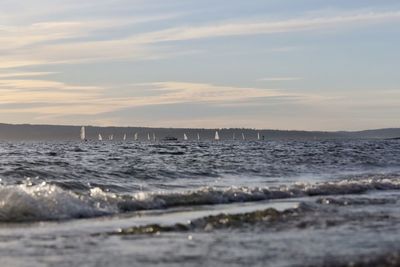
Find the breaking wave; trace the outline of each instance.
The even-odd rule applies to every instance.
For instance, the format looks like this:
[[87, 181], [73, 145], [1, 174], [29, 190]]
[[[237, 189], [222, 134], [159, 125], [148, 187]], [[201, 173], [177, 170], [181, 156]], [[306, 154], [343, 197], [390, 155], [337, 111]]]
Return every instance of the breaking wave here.
[[[106, 192], [97, 187], [91, 189], [85, 193], [79, 193], [64, 189], [54, 184], [43, 183], [35, 185], [26, 184], [16, 185], [0, 185], [0, 222], [25, 222], [49, 220], [60, 220], [95, 217], [142, 210], [165, 209], [173, 207], [222, 204], [241, 202], [246, 202], [276, 199], [283, 199], [310, 196], [321, 196], [355, 194], [361, 194], [371, 190], [400, 190], [400, 177], [395, 176], [387, 177], [378, 176], [370, 178], [355, 178], [314, 184], [304, 183], [297, 183], [289, 186], [271, 187], [233, 187], [222, 189], [210, 187], [205, 187], [190, 191], [174, 192], [167, 191], [161, 192], [141, 192], [125, 195]], [[326, 203], [326, 200], [321, 200], [321, 203]]]
[[64, 190], [57, 186], [43, 183], [41, 184], [32, 186], [23, 184], [23, 185], [2, 186], [0, 189], [0, 221], [5, 222], [23, 222], [28, 221], [57, 220], [100, 216], [110, 213], [98, 207], [88, 198], [84, 198], [70, 191]]

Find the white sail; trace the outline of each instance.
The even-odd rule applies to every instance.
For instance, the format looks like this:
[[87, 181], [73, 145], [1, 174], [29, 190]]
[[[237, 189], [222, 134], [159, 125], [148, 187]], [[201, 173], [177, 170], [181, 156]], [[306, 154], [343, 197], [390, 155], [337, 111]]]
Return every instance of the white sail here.
[[83, 126], [82, 125], [80, 132], [80, 138], [83, 142], [86, 138], [85, 127]]
[[148, 141], [150, 141], [151, 140], [149, 132], [147, 137]]
[[98, 141], [102, 141], [103, 139], [101, 134], [98, 134]]
[[138, 133], [135, 133], [134, 136], [134, 140], [137, 141], [138, 139]]
[[127, 138], [126, 134], [124, 134], [123, 139], [125, 142]]
[[261, 140], [259, 131], [257, 134], [257, 140]]
[[217, 141], [221, 140], [220, 139], [218, 131], [216, 131], [215, 136], [215, 140]]
[[188, 138], [185, 132], [184, 135], [183, 139], [186, 141], [188, 140]]
[[109, 137], [109, 140], [112, 141], [114, 137], [114, 135], [112, 133]]
[[200, 141], [200, 136], [198, 132], [197, 135], [197, 140]]
[[156, 141], [156, 137], [154, 132], [153, 135], [153, 141]]
[[245, 140], [245, 136], [243, 132], [242, 135], [242, 140]]

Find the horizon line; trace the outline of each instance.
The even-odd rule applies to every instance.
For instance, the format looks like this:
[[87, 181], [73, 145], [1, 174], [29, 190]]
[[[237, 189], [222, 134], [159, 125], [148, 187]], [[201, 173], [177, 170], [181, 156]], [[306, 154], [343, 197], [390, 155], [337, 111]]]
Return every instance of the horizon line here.
[[289, 129], [257, 128], [236, 127], [232, 127], [226, 128], [227, 127], [218, 128], [214, 128], [182, 127], [171, 127], [139, 126], [102, 126], [86, 124], [82, 124], [78, 125], [74, 124], [42, 124], [20, 123], [6, 123], [0, 122], [0, 125], [21, 126], [41, 126], [64, 127], [80, 127], [85, 126], [83, 127], [102, 128], [138, 128], [161, 129], [175, 129], [208, 130], [233, 130], [237, 129], [240, 130], [263, 131], [273, 131], [296, 132], [322, 132], [329, 133], [348, 132], [352, 133], [356, 132], [373, 131], [381, 130], [400, 129], [400, 126], [398, 127], [372, 128], [359, 130], [309, 130]]

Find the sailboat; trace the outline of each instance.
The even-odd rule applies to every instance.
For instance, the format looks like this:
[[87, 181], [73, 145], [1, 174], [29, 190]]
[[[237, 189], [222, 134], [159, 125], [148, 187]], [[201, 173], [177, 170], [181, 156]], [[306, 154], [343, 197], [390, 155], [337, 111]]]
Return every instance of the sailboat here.
[[101, 134], [98, 134], [98, 141], [102, 141], [103, 139]]
[[200, 136], [198, 132], [197, 135], [197, 140], [200, 141]]
[[218, 131], [216, 131], [215, 136], [215, 141], [219, 141], [220, 139]]
[[109, 137], [109, 140], [112, 141], [114, 137], [114, 135], [112, 133]]
[[259, 131], [257, 134], [257, 140], [260, 141], [261, 140]]
[[86, 141], [86, 137], [85, 128], [86, 127], [82, 126], [80, 132], [80, 138], [82, 141]]
[[147, 137], [148, 141], [152, 141], [151, 140], [149, 132]]
[[156, 137], [154, 132], [153, 134], [153, 139], [154, 143], [156, 141]]
[[134, 140], [137, 141], [138, 141], [138, 133], [135, 133], [134, 136]]
[[186, 140], [187, 142], [188, 138], [186, 134], [185, 132], [183, 138], [185, 142]]
[[126, 133], [125, 135], [124, 133], [123, 140], [126, 141], [127, 135], [126, 137]]
[[245, 140], [245, 136], [243, 132], [242, 134], [242, 140], [244, 141]]

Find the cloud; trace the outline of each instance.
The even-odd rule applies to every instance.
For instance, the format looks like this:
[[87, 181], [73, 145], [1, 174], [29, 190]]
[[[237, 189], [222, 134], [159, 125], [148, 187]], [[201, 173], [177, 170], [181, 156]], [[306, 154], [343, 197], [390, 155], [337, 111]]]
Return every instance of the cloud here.
[[124, 37], [117, 37], [110, 34], [116, 30], [124, 29], [127, 33], [139, 23], [175, 18], [177, 14], [156, 15], [139, 17], [112, 19], [104, 19], [69, 21], [48, 21], [21, 26], [0, 26], [0, 41], [2, 45], [0, 49], [0, 68], [12, 68], [22, 66], [62, 63], [75, 63], [93, 61], [131, 60], [149, 60], [175, 56], [192, 52], [181, 48], [177, 54], [176, 44], [166, 47], [163, 43], [223, 37], [296, 32], [301, 31], [307, 31], [351, 25], [364, 25], [370, 23], [378, 23], [400, 20], [400, 10], [391, 12], [367, 12], [355, 14], [346, 14], [322, 17], [304, 17], [274, 21], [259, 20], [213, 22], [212, 24], [171, 27], [164, 29], [132, 33]]
[[56, 74], [56, 72], [8, 72], [4, 73], [0, 73], [0, 79], [2, 79], [6, 78], [6, 79], [18, 77], [32, 77], [43, 76], [52, 74]]
[[306, 18], [291, 19], [278, 21], [255, 21], [229, 22], [213, 23], [212, 25], [179, 27], [152, 32], [133, 37], [124, 41], [133, 43], [153, 43], [171, 41], [181, 41], [208, 38], [223, 37], [245, 35], [267, 34], [313, 30], [337, 26], [342, 26], [352, 24], [363, 24], [373, 22], [383, 22], [393, 20], [400, 20], [400, 11], [392, 12], [373, 12], [347, 15], [343, 15], [328, 17]]
[[243, 105], [266, 103], [268, 99], [276, 101], [286, 101], [290, 100], [298, 102], [316, 101], [320, 96], [308, 94], [294, 94], [275, 89], [249, 87], [227, 86], [204, 83], [198, 83], [169, 81], [167, 82], [157, 82], [132, 85], [132, 88], [147, 88], [144, 90], [152, 92], [152, 95], [143, 97], [135, 97], [124, 99], [132, 106], [143, 106], [156, 105], [179, 104], [187, 103], [206, 104], [225, 106], [230, 105], [238, 106]]
[[261, 78], [256, 81], [264, 81], [279, 82], [290, 81], [294, 81], [303, 80], [303, 78], [301, 77], [268, 77], [264, 78]]
[[[125, 125], [131, 122], [138, 122], [151, 126], [169, 126], [214, 127], [233, 127], [237, 126], [256, 127], [267, 127], [259, 120], [259, 116], [249, 117], [249, 112], [259, 111], [272, 123], [277, 127], [285, 128], [289, 122], [292, 127], [303, 127], [302, 123], [317, 122], [324, 126], [324, 118], [331, 118], [339, 124], [339, 117], [351, 116], [356, 117], [364, 116], [366, 110], [374, 110], [374, 117], [379, 117], [389, 106], [396, 112], [399, 108], [400, 91], [394, 90], [371, 91], [365, 90], [360, 94], [350, 91], [345, 94], [329, 94], [317, 95], [297, 93], [296, 94], [281, 90], [255, 87], [244, 87], [203, 83], [173, 81], [127, 84], [123, 86], [124, 95], [119, 94], [119, 88], [104, 87], [96, 85], [84, 86], [43, 79], [48, 74], [40, 73], [20, 73], [24, 78], [20, 78], [19, 73], [13, 73], [7, 78], [0, 79], [0, 114], [11, 114], [15, 118], [24, 117], [28, 122], [43, 123], [93, 123], [101, 125]], [[155, 120], [150, 123], [143, 120], [142, 115], [135, 115], [135, 111], [129, 113], [129, 118], [122, 119], [114, 114], [124, 114], [133, 108], [138, 111], [155, 109], [165, 115], [163, 120]], [[173, 111], [169, 111], [170, 106], [196, 106], [197, 111], [204, 107], [212, 108], [205, 116], [193, 117], [190, 111], [187, 116], [176, 116]], [[243, 110], [244, 114], [238, 111], [233, 122], [228, 110]], [[299, 120], [295, 115], [297, 113], [302, 115]]]
[[[178, 82], [174, 81], [126, 85], [124, 97], [112, 93], [114, 89], [97, 86], [85, 86], [68, 84], [60, 82], [48, 80], [17, 79], [17, 73], [15, 79], [0, 79], [0, 112], [33, 113], [43, 116], [57, 116], [61, 117], [72, 115], [97, 115], [127, 108], [174, 104], [192, 103], [218, 105], [234, 105], [249, 104], [259, 101], [282, 99], [291, 99], [295, 101], [309, 99], [313, 96], [286, 93], [281, 91], [261, 88], [225, 86], [201, 83]], [[24, 73], [34, 77], [34, 73]], [[19, 107], [17, 109], [11, 107]]]
[[275, 90], [271, 90], [256, 88], [251, 88], [228, 86], [221, 86], [209, 84], [199, 83], [175, 82], [160, 82], [158, 83], [152, 83], [148, 85], [155, 87], [155, 88], [161, 95], [155, 99], [154, 104], [163, 104], [191, 102], [215, 103], [238, 102], [236, 101], [245, 102], [256, 98], [279, 97], [284, 97], [289, 95]]
[[81, 62], [97, 60], [110, 60], [118, 58], [153, 59], [169, 53], [161, 50], [157, 53], [150, 47], [146, 47], [122, 42], [115, 40], [111, 37], [113, 32], [124, 29], [133, 29], [141, 24], [157, 21], [166, 20], [178, 17], [179, 14], [173, 13], [169, 14], [125, 17], [119, 18], [72, 20], [35, 22], [15, 25], [0, 25], [0, 69], [61, 63]]

